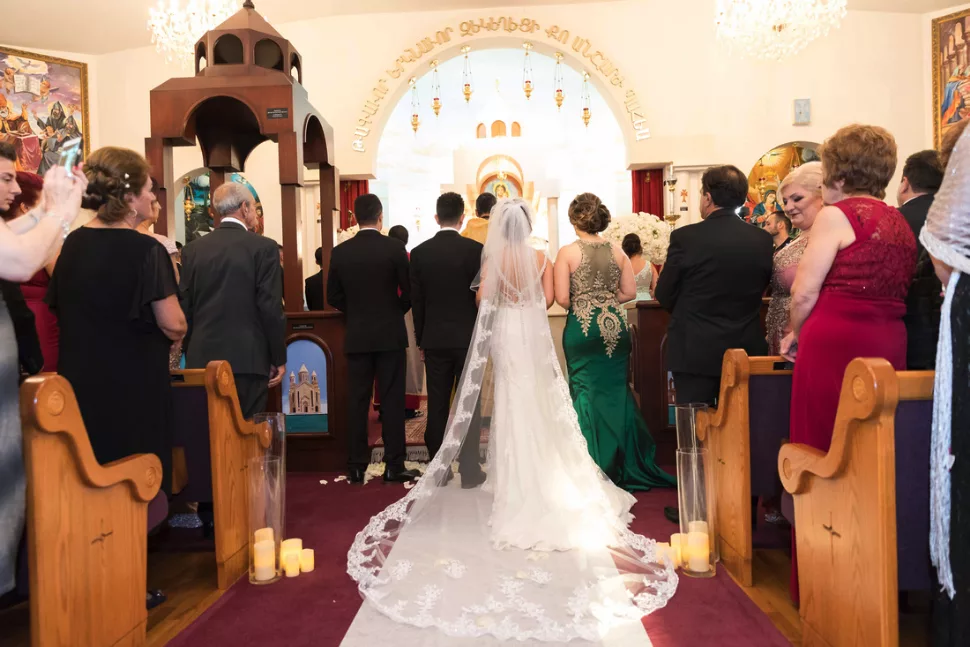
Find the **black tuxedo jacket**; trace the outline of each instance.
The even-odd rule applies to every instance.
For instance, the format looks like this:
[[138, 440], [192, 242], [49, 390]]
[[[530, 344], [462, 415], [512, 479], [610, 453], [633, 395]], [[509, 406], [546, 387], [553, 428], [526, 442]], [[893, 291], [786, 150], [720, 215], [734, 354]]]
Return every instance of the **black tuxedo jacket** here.
[[404, 316], [411, 306], [408, 256], [403, 242], [386, 236], [374, 229], [362, 229], [356, 236], [336, 246], [332, 253], [327, 286], [327, 295], [330, 305], [346, 314], [345, 353], [381, 352], [405, 349], [408, 345]]
[[325, 309], [324, 298], [323, 272], [321, 271], [312, 275], [305, 280], [305, 297], [308, 310], [313, 311], [320, 311]]
[[411, 253], [411, 269], [412, 303], [415, 334], [418, 346], [424, 349], [462, 349], [469, 347], [477, 316], [475, 293], [470, 288], [480, 269], [483, 245], [471, 239], [462, 237], [459, 232], [452, 230], [442, 230], [429, 240], [416, 247]]
[[180, 281], [180, 301], [188, 323], [186, 342], [186, 368], [204, 368], [209, 361], [224, 360], [229, 362], [234, 373], [269, 376], [271, 366], [283, 366], [286, 361], [285, 331], [286, 320], [282, 305], [281, 271], [277, 245], [272, 239], [257, 235], [234, 223], [224, 223], [207, 235], [185, 246], [182, 256], [183, 263]]
[[724, 351], [735, 348], [742, 348], [750, 355], [766, 355], [768, 348], [760, 318], [762, 299], [772, 274], [773, 242], [771, 235], [758, 227], [745, 223], [730, 210], [724, 209], [711, 214], [706, 220], [672, 231], [668, 254], [656, 288], [656, 298], [671, 315], [668, 331], [667, 361], [669, 371], [701, 375], [720, 376]]
[[928, 212], [934, 200], [934, 196], [924, 195], [913, 199], [902, 206], [900, 210], [916, 236], [918, 255], [916, 270], [906, 301], [907, 311], [904, 319], [907, 329], [907, 366], [912, 370], [934, 370], [939, 330], [940, 314], [943, 299], [942, 294], [942, 284], [936, 275], [930, 257], [919, 240], [919, 234], [926, 221]]

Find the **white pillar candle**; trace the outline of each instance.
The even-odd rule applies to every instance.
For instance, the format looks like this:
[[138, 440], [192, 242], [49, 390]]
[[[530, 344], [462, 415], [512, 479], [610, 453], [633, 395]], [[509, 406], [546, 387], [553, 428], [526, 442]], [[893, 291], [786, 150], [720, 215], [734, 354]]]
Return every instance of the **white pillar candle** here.
[[254, 576], [257, 581], [267, 581], [272, 579], [276, 576], [275, 545], [272, 540], [264, 540], [255, 543], [253, 550]]
[[281, 566], [285, 567], [287, 556], [292, 553], [297, 556], [297, 561], [299, 561], [299, 555], [303, 548], [302, 539], [295, 538], [285, 540], [281, 543], [280, 552], [280, 562]]
[[290, 578], [298, 576], [300, 573], [300, 558], [298, 554], [294, 552], [289, 552], [286, 556], [284, 566], [286, 577]]
[[691, 532], [687, 534], [686, 547], [686, 560], [689, 571], [700, 573], [710, 571], [710, 544], [709, 535], [701, 532]]
[[692, 533], [697, 532], [707, 534], [709, 535], [709, 527], [707, 522], [703, 521], [693, 521], [688, 524], [689, 532]]
[[670, 545], [675, 557], [674, 561], [676, 566], [681, 566], [684, 562], [686, 543], [686, 535], [679, 533], [671, 534]]
[[273, 542], [275, 538], [274, 537], [274, 532], [272, 528], [266, 527], [268, 528], [264, 528], [256, 530], [254, 540], [255, 543], [259, 543], [264, 541], [268, 541]]
[[303, 549], [300, 553], [300, 569], [302, 573], [308, 573], [314, 571], [314, 553], [313, 549]]

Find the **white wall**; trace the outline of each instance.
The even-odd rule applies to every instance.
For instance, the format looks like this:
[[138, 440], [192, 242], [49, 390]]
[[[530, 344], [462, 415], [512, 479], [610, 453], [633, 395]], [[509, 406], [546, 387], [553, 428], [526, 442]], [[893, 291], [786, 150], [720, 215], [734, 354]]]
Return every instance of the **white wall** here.
[[[372, 87], [404, 49], [450, 25], [455, 31], [445, 49], [466, 43], [477, 49], [488, 45], [490, 35], [462, 38], [457, 30], [462, 21], [503, 15], [537, 20], [542, 28], [527, 38], [549, 45], [545, 30], [554, 24], [588, 40], [615, 63], [625, 79], [621, 93], [633, 88], [643, 106], [652, 137], [633, 146], [628, 155], [632, 164], [675, 163], [679, 166], [731, 162], [747, 171], [766, 150], [792, 140], [821, 141], [839, 127], [856, 121], [884, 126], [896, 136], [901, 157], [931, 144], [929, 77], [929, 16], [850, 11], [841, 27], [791, 61], [776, 63], [743, 60], [727, 54], [714, 38], [714, 0], [680, 0], [673, 2], [620, 1], [604, 5], [559, 5], [519, 8], [331, 17], [276, 26], [296, 46], [304, 57], [304, 80], [312, 101], [335, 129], [337, 164], [342, 174], [364, 176], [373, 174], [378, 134], [369, 135], [366, 155], [352, 150], [352, 135], [362, 106]], [[93, 145], [114, 144], [141, 150], [149, 130], [149, 90], [170, 77], [183, 74], [149, 47], [97, 57], [90, 66]], [[280, 224], [272, 206], [279, 203], [275, 146], [267, 143], [255, 151], [245, 172], [262, 196], [267, 215], [267, 235], [279, 238]], [[393, 110], [392, 94], [403, 94], [409, 75], [424, 73], [436, 50], [408, 66], [399, 79], [392, 81], [382, 113]], [[806, 128], [792, 126], [792, 101], [797, 98], [812, 98], [814, 123]], [[198, 150], [176, 149], [176, 176], [201, 164]], [[629, 117], [621, 113], [617, 118], [629, 128]], [[505, 40], [526, 39], [517, 33]], [[599, 78], [601, 90], [612, 90]], [[575, 56], [568, 45], [559, 47]]]

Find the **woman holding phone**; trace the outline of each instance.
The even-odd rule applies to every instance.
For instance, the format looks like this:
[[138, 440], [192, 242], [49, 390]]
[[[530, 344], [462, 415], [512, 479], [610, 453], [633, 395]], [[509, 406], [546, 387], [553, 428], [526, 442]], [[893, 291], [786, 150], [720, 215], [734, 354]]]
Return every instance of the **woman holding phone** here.
[[[28, 213], [8, 221], [0, 220], [0, 278], [17, 283], [27, 281], [57, 252], [79, 212], [81, 199], [87, 185], [84, 175], [70, 167], [58, 166], [47, 171], [40, 204]], [[26, 483], [22, 460], [22, 435], [20, 422], [18, 389], [19, 369], [17, 342], [6, 305], [0, 299], [0, 463], [6, 467], [0, 471], [0, 596], [14, 589], [18, 547], [24, 527]], [[21, 191], [16, 178], [16, 151], [9, 143], [0, 143], [0, 212], [6, 212]]]

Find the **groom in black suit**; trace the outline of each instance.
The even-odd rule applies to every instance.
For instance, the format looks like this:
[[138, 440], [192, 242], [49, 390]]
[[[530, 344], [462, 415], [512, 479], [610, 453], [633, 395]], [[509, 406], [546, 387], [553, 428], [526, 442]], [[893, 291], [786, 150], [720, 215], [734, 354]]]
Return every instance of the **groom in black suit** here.
[[708, 168], [702, 178], [701, 222], [676, 229], [671, 235], [667, 259], [659, 278], [655, 297], [671, 315], [668, 331], [667, 363], [674, 378], [677, 404], [704, 403], [713, 405], [718, 397], [723, 356], [728, 349], [742, 348], [750, 355], [766, 355], [768, 348], [760, 318], [762, 299], [772, 274], [773, 254], [773, 237], [761, 228], [745, 223], [737, 214], [748, 194], [748, 178], [733, 165]]
[[[483, 245], [459, 234], [466, 205], [458, 193], [448, 192], [437, 199], [435, 218], [441, 229], [434, 237], [415, 248], [411, 255], [411, 289], [415, 337], [424, 354], [428, 393], [428, 417], [425, 439], [430, 459], [440, 450], [446, 428], [452, 393], [461, 377], [477, 317], [476, 297], [471, 287], [480, 270]], [[478, 460], [478, 450], [480, 442], [480, 417], [475, 415], [458, 459], [463, 488], [475, 487], [484, 480]]]
[[402, 241], [382, 235], [382, 205], [377, 195], [365, 194], [355, 199], [354, 210], [360, 229], [355, 237], [333, 248], [327, 285], [328, 302], [346, 315], [345, 352], [348, 364], [348, 390], [349, 480], [354, 483], [362, 483], [370, 457], [368, 442], [368, 413], [375, 376], [382, 405], [382, 434], [385, 450], [385, 482], [406, 482], [418, 477], [418, 473], [405, 469], [405, 382], [407, 337], [404, 315], [410, 308], [410, 285], [407, 253]]

